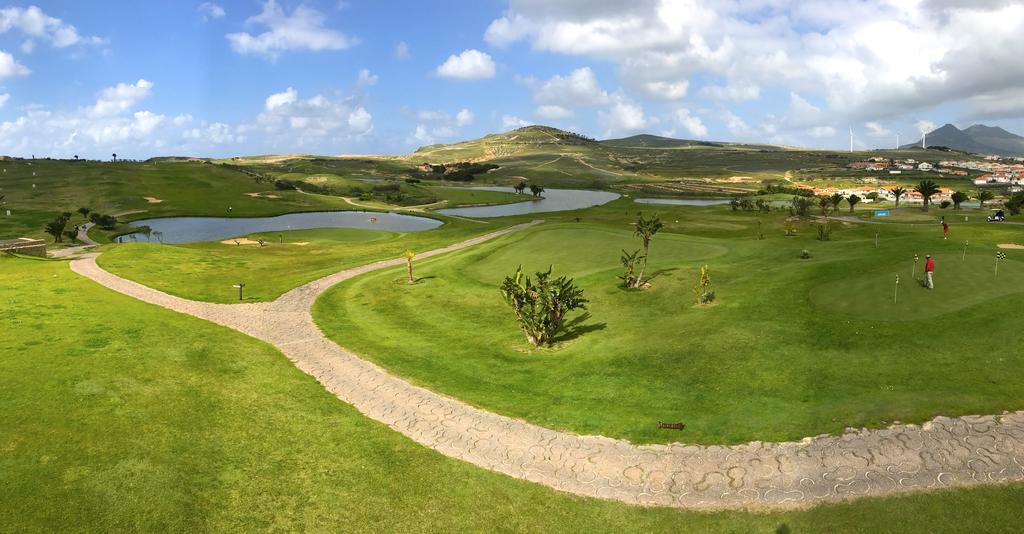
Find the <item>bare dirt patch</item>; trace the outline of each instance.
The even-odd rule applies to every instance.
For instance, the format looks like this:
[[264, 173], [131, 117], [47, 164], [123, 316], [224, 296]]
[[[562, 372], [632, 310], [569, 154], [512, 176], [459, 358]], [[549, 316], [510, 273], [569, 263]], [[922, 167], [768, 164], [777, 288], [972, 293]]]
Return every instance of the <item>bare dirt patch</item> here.
[[152, 204], [156, 204], [164, 202], [162, 199], [160, 199], [153, 197], [143, 197], [148, 203]]

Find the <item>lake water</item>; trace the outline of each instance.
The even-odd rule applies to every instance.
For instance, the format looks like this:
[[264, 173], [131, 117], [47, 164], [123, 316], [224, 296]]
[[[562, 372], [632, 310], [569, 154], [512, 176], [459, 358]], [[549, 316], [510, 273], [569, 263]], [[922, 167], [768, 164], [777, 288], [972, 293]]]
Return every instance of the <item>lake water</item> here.
[[[215, 217], [173, 217], [138, 220], [129, 224], [136, 227], [146, 226], [163, 233], [162, 239], [164, 243], [186, 243], [204, 241], [221, 240], [253, 233], [320, 228], [349, 228], [372, 229], [399, 232], [410, 232], [430, 230], [444, 223], [435, 219], [402, 214], [355, 211], [333, 212], [317, 212], [295, 213], [272, 217], [237, 218]], [[135, 239], [130, 235], [119, 236], [116, 242], [128, 242], [147, 239], [142, 235], [135, 234]], [[154, 236], [149, 241], [158, 241]]]
[[700, 206], [707, 206], [728, 204], [731, 201], [727, 199], [686, 199], [664, 198], [639, 198], [634, 200], [634, 202], [642, 204], [669, 205]]
[[[542, 199], [495, 206], [488, 206], [453, 208], [437, 210], [439, 214], [468, 217], [485, 218], [548, 212], [576, 210], [605, 204], [621, 196], [615, 193], [601, 191], [558, 189], [547, 189], [542, 195]], [[508, 192], [515, 192], [511, 187], [473, 187], [467, 189]]]

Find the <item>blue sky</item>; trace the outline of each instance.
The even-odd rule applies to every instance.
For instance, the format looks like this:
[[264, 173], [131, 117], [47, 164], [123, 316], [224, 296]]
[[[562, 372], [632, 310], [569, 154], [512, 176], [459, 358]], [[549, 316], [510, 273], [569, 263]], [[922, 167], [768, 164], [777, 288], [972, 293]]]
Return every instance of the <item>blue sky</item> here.
[[984, 0], [966, 6], [947, 0], [839, 0], [811, 3], [788, 0], [453, 0], [436, 2], [347, 0], [243, 0], [208, 2], [48, 2], [0, 4], [0, 154], [106, 157], [112, 152], [138, 158], [164, 154], [219, 156], [262, 153], [404, 153], [424, 144], [466, 139], [531, 123], [548, 124], [603, 138], [644, 132], [681, 137], [839, 148], [848, 146], [851, 127], [857, 148], [881, 147], [918, 138], [920, 129], [951, 122], [963, 127], [979, 121], [1024, 133], [1024, 5], [1020, 1]]

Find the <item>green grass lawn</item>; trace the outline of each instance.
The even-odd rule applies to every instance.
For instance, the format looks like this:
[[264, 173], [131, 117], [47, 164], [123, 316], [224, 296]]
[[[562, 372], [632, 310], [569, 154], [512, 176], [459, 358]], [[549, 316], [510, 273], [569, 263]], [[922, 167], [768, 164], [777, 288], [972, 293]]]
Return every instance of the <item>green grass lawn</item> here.
[[[619, 288], [619, 251], [639, 248], [628, 227], [636, 209], [620, 201], [583, 213], [583, 223], [549, 223], [460, 253], [417, 263], [418, 284], [405, 285], [401, 269], [372, 273], [349, 281], [328, 292], [315, 306], [317, 323], [338, 343], [417, 383], [492, 411], [575, 432], [625, 438], [638, 442], [740, 443], [752, 440], [791, 440], [852, 427], [883, 427], [895, 421], [920, 422], [938, 415], [986, 414], [1024, 408], [1024, 383], [1014, 378], [1024, 371], [1024, 354], [1014, 349], [1024, 338], [1018, 326], [1020, 292], [1024, 291], [1024, 252], [1008, 250], [997, 280], [992, 273], [997, 243], [1024, 241], [1024, 227], [957, 223], [950, 241], [943, 241], [938, 224], [839, 225], [830, 242], [815, 241], [813, 229], [803, 226], [797, 237], [784, 238], [780, 213], [761, 216], [767, 239], [756, 240], [757, 214], [731, 213], [728, 207], [696, 209], [657, 206], [668, 227], [654, 239], [651, 254], [652, 288], [640, 292]], [[570, 318], [570, 328], [554, 349], [530, 349], [496, 288], [520, 264], [532, 271], [548, 268], [575, 277], [591, 301], [588, 312]], [[938, 259], [937, 289], [930, 292], [911, 282], [912, 255], [929, 253]], [[710, 265], [717, 300], [711, 307], [695, 308], [692, 287], [703, 264]], [[656, 430], [657, 420], [686, 421], [684, 433]], [[899, 300], [891, 302], [896, 273], [902, 276]], [[963, 239], [971, 243], [966, 261], [961, 259]], [[805, 247], [813, 254], [809, 261], [798, 258]]]
[[197, 300], [226, 303], [237, 302], [237, 290], [231, 287], [241, 281], [246, 283], [245, 294], [247, 301], [269, 301], [302, 284], [347, 268], [379, 260], [399, 257], [406, 250], [422, 252], [505, 227], [511, 222], [482, 223], [452, 219], [443, 226], [431, 231], [400, 233], [371, 230], [336, 228], [250, 234], [251, 239], [265, 238], [267, 246], [225, 244], [220, 242], [171, 245], [152, 242], [126, 243], [107, 247], [98, 262], [104, 269], [171, 294]]
[[569, 496], [443, 457], [364, 417], [331, 395], [272, 348], [236, 332], [122, 296], [70, 272], [64, 262], [0, 257], [0, 372], [5, 377], [0, 398], [0, 517], [4, 530], [25, 532], [166, 531], [222, 531], [422, 532], [427, 531], [648, 532], [1015, 532], [1019, 527], [1019, 504], [1024, 497], [1024, 485], [1003, 486], [825, 506], [805, 511], [766, 514], [740, 512], [709, 514], [637, 507]]

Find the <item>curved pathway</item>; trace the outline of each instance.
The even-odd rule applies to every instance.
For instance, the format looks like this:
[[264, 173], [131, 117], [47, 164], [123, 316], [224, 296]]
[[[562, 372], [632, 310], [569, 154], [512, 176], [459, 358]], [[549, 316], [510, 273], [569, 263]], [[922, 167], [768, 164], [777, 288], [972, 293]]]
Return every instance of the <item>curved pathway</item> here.
[[[116, 276], [98, 268], [93, 253], [70, 263], [74, 271], [128, 296], [230, 327], [276, 346], [303, 371], [315, 377], [329, 391], [365, 414], [428, 447], [478, 466], [574, 494], [640, 504], [711, 510], [750, 508], [793, 508], [858, 497], [890, 495], [946, 487], [960, 487], [1024, 480], [1024, 411], [994, 416], [940, 417], [922, 425], [902, 425], [880, 430], [851, 431], [841, 436], [815, 436], [797, 442], [775, 443], [753, 442], [736, 446], [640, 445], [599, 436], [577, 436], [491, 413], [413, 385], [356, 356], [324, 337], [309, 314], [316, 297], [337, 283], [371, 271], [401, 265], [404, 259], [382, 261], [336, 273], [288, 292], [273, 302], [229, 305], [198, 302], [172, 296]], [[541, 222], [533, 221], [418, 255], [423, 258], [466, 248]]]

